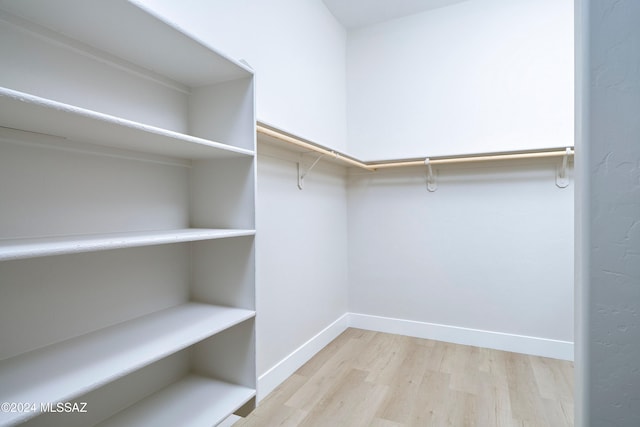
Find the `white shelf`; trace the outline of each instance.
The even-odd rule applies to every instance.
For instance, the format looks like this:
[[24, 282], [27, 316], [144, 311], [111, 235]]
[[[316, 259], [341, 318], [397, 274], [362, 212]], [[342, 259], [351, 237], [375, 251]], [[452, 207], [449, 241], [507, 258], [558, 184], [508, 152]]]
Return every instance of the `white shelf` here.
[[177, 229], [153, 231], [130, 232], [52, 237], [16, 239], [0, 239], [0, 261], [4, 261], [56, 255], [98, 251], [123, 248], [177, 243], [255, 235], [255, 230], [219, 229]]
[[103, 427], [145, 427], [149, 426], [160, 427], [210, 427], [220, 422], [230, 415], [255, 395], [255, 390], [202, 377], [192, 375], [162, 390], [118, 413], [98, 426]]
[[185, 31], [162, 19], [140, 2], [124, 0], [68, 0], [44, 1], [23, 0], [19, 1], [0, 1], [0, 8], [37, 24], [76, 40], [81, 40], [84, 44], [164, 76], [189, 87], [199, 87], [251, 76], [252, 72], [243, 64], [221, 54], [211, 47], [198, 40], [186, 35]]
[[[245, 64], [226, 57], [159, 16], [140, 0], [0, 0], [0, 30], [7, 43], [0, 43], [7, 67], [0, 67], [0, 129], [4, 159], [0, 196], [15, 208], [0, 211], [4, 231], [0, 237], [1, 282], [10, 292], [0, 299], [0, 310], [9, 321], [2, 323], [4, 360], [0, 360], [0, 402], [35, 403], [66, 402], [94, 390], [100, 397], [92, 423], [103, 421], [124, 425], [212, 425], [241, 407], [249, 410], [255, 396], [255, 324], [255, 277], [255, 251], [253, 239], [232, 237], [255, 236], [255, 100], [253, 71]], [[169, 250], [156, 255], [152, 249], [124, 251], [118, 249], [213, 240], [231, 238], [217, 243], [190, 245], [189, 251]], [[0, 413], [0, 427], [20, 424], [38, 413]], [[216, 373], [239, 386], [190, 375], [164, 389], [165, 385], [186, 373]], [[78, 264], [78, 258], [59, 255], [111, 250], [92, 254], [90, 262]], [[46, 417], [45, 423], [58, 427], [65, 426], [65, 417]], [[221, 306], [193, 302], [165, 309], [188, 298], [216, 303]], [[236, 229], [178, 228], [193, 224]], [[104, 294], [117, 298], [118, 304], [103, 304]], [[31, 261], [11, 261], [54, 256]]]
[[94, 144], [188, 159], [203, 158], [223, 158], [247, 156], [254, 156], [253, 151], [240, 148], [140, 123], [70, 105], [6, 88], [0, 88], [0, 126], [61, 137], [78, 142]]
[[[202, 340], [243, 321], [255, 316], [255, 312], [250, 310], [212, 306], [204, 304], [190, 303], [161, 311], [5, 360], [0, 362], [0, 402], [57, 402], [69, 400]], [[0, 413], [0, 426], [13, 425], [36, 415], [38, 413]]]

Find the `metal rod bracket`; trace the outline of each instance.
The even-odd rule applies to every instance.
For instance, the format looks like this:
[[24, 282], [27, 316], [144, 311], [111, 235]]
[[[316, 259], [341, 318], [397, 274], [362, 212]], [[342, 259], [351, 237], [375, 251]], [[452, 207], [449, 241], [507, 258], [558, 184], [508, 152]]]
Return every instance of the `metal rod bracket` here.
[[567, 147], [564, 156], [563, 156], [561, 164], [558, 165], [556, 175], [556, 186], [560, 188], [564, 188], [568, 187], [569, 183], [568, 173], [567, 170], [568, 158], [571, 153], [571, 149]]
[[431, 163], [429, 158], [426, 158], [424, 162], [427, 168], [427, 190], [430, 192], [435, 192], [437, 189], [437, 183], [434, 172], [432, 168]]
[[324, 156], [324, 154], [320, 154], [317, 158], [307, 170], [303, 172], [303, 155], [301, 155], [300, 163], [299, 161], [297, 164], [298, 187], [301, 191], [304, 187], [304, 179]]

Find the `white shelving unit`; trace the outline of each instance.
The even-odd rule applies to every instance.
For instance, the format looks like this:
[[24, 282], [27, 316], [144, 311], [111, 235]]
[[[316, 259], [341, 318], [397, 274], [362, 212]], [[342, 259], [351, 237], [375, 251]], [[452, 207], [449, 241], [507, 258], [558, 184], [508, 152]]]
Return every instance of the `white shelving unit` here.
[[161, 427], [173, 427], [178, 425], [189, 427], [207, 427], [211, 425], [210, 420], [224, 418], [228, 413], [228, 408], [233, 407], [237, 408], [254, 395], [254, 390], [247, 388], [192, 375], [156, 393], [133, 407], [118, 414], [100, 425], [100, 427], [146, 427], [151, 425]]
[[6, 239], [0, 240], [0, 261], [32, 258], [36, 257], [69, 254], [114, 249], [154, 245], [217, 239], [244, 236], [250, 236], [255, 234], [255, 230], [244, 230], [232, 229], [228, 230], [206, 229], [179, 229], [177, 230], [167, 230], [102, 234], [18, 239]]
[[97, 144], [171, 156], [190, 158], [211, 158], [236, 157], [240, 154], [251, 156], [253, 151], [226, 145], [200, 138], [77, 107], [5, 88], [0, 88], [0, 108], [3, 112], [3, 122], [7, 127], [51, 135], [63, 135], [67, 138]]
[[[0, 382], [4, 385], [0, 395], [3, 402], [62, 402], [67, 401], [92, 389], [185, 348], [254, 316], [254, 311], [202, 304], [189, 303], [148, 315], [34, 351], [20, 357], [16, 357], [0, 362]], [[11, 423], [25, 417], [29, 414], [10, 413], [6, 420]]]
[[[255, 124], [253, 72], [150, 13], [132, 0], [0, 0], [0, 200], [0, 397], [3, 402], [36, 403], [36, 411], [0, 413], [0, 426], [215, 425], [234, 412], [243, 415], [255, 407]], [[40, 413], [40, 403], [86, 402], [86, 413]]]

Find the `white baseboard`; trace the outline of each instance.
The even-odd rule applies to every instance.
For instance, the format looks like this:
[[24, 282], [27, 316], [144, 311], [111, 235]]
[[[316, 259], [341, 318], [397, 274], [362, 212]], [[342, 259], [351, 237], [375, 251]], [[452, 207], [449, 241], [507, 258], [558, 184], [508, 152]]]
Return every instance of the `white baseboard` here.
[[349, 327], [409, 336], [500, 350], [566, 360], [574, 360], [574, 344], [571, 342], [473, 329], [392, 318], [353, 313], [349, 313]]
[[346, 313], [306, 342], [293, 352], [258, 378], [257, 401], [259, 402], [281, 383], [284, 381], [322, 349], [348, 328], [349, 324], [349, 313]]

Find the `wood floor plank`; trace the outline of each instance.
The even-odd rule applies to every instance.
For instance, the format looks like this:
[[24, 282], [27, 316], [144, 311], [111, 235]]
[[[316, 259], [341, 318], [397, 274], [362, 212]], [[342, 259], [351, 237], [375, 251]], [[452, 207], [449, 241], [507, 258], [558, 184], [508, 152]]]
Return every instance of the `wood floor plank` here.
[[255, 414], [253, 413], [245, 419], [240, 420], [234, 424], [234, 426], [253, 427], [263, 427], [267, 426], [272, 427], [296, 427], [302, 425], [303, 420], [307, 417], [308, 413], [299, 409], [286, 406], [277, 406], [277, 410], [269, 411], [261, 411]]
[[368, 372], [352, 369], [339, 381], [331, 391], [325, 395], [300, 424], [302, 426], [308, 427], [339, 426], [368, 427], [374, 417], [374, 412], [367, 410], [371, 407], [377, 407], [384, 398], [388, 390], [387, 386], [365, 381]]
[[456, 353], [457, 359], [453, 361], [451, 372], [451, 379], [450, 388], [454, 390], [460, 391], [477, 395], [481, 392], [482, 385], [492, 380], [491, 375], [480, 370], [481, 355], [479, 347], [461, 346], [458, 345]]
[[492, 349], [480, 348], [480, 354], [479, 369], [481, 372], [485, 372], [491, 375], [495, 385], [500, 385], [506, 388], [508, 387], [506, 364], [506, 358], [509, 353]]
[[427, 370], [423, 376], [418, 393], [415, 398], [415, 409], [409, 421], [406, 425], [417, 426], [437, 426], [440, 419], [446, 417], [447, 405], [447, 401], [452, 398], [449, 387], [450, 379], [450, 374], [444, 373], [437, 370]]
[[[321, 364], [311, 375], [307, 375], [308, 381], [303, 385], [287, 400], [286, 405], [306, 411], [310, 411], [335, 384], [350, 371], [352, 366], [351, 361], [358, 347], [358, 340], [349, 339], [342, 342], [342, 346], [336, 348], [334, 354], [326, 354], [325, 363]], [[301, 368], [298, 373], [307, 371]]]
[[442, 372], [451, 374], [457, 372], [462, 364], [464, 363], [466, 357], [465, 352], [466, 348], [460, 348], [463, 347], [452, 343], [440, 342], [436, 346], [442, 348], [441, 358], [439, 362], [438, 370]]
[[266, 397], [260, 403], [260, 411], [254, 411], [251, 416], [235, 424], [247, 427], [272, 426], [291, 427], [298, 426], [308, 413], [299, 409], [286, 406], [285, 403], [298, 389], [308, 381], [308, 378], [294, 373], [288, 380], [277, 387]]
[[342, 347], [349, 341], [353, 339], [353, 333], [354, 329], [349, 328], [326, 346], [296, 372], [298, 374], [306, 376], [310, 376], [317, 372], [327, 361], [330, 358]]
[[529, 357], [520, 355], [513, 353], [509, 353], [506, 360], [511, 408], [513, 418], [528, 425], [537, 425], [540, 427], [556, 427], [554, 426], [549, 426], [545, 416], [544, 406], [539, 394], [539, 392], [530, 361]]
[[409, 340], [406, 344], [404, 356], [401, 364], [395, 371], [395, 375], [389, 383], [390, 389], [386, 399], [378, 409], [377, 416], [383, 419], [403, 424], [409, 423], [417, 410], [415, 397], [421, 392], [422, 380], [426, 371], [426, 357], [432, 347], [423, 346], [418, 343]]
[[479, 393], [475, 396], [478, 406], [475, 426], [481, 426], [511, 427], [513, 423], [513, 417], [511, 411], [510, 398], [508, 388], [498, 385], [489, 381], [483, 384], [479, 388]]
[[558, 364], [555, 360], [536, 356], [530, 356], [529, 358], [540, 395], [543, 399], [571, 399], [573, 395], [573, 386], [572, 375], [568, 377], [562, 364]]
[[544, 399], [543, 402], [546, 418], [550, 426], [558, 426], [574, 425], [574, 407], [573, 400], [566, 400], [562, 399], [558, 400], [548, 399]]
[[356, 329], [350, 328], [321, 351], [263, 400], [252, 414], [236, 423], [236, 427], [261, 426], [302, 427], [441, 427], [445, 426], [458, 427], [569, 427], [573, 426], [573, 363], [564, 361]]
[[404, 427], [404, 424], [402, 424], [387, 420], [386, 419], [374, 418], [371, 422], [370, 427]]
[[387, 350], [377, 352], [378, 357], [375, 357], [376, 353], [373, 354], [373, 360], [371, 360], [367, 370], [369, 374], [367, 378], [369, 382], [388, 385], [393, 384], [402, 367], [404, 361], [410, 350], [409, 340], [405, 337], [397, 335], [385, 334], [380, 334], [375, 338], [382, 342], [380, 347]]
[[278, 386], [267, 396], [263, 399], [263, 403], [275, 406], [278, 405], [284, 405], [299, 389], [301, 387], [308, 382], [309, 378], [305, 376], [294, 373], [283, 383]]

